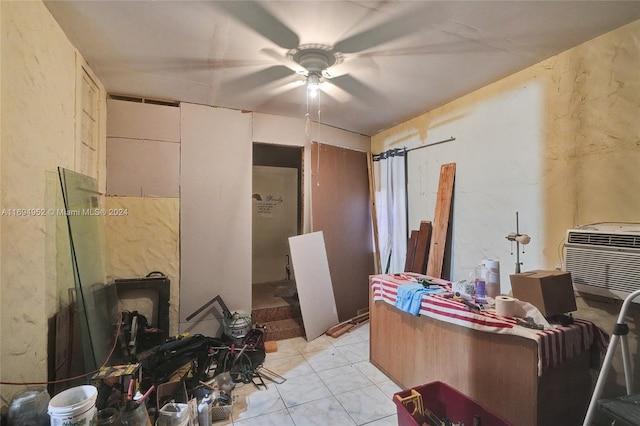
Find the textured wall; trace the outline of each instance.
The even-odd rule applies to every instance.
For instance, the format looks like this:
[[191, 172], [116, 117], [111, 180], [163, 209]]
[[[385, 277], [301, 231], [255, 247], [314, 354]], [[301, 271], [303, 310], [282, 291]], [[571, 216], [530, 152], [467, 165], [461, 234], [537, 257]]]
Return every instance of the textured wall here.
[[170, 318], [170, 335], [178, 334], [179, 280], [179, 198], [119, 197], [106, 197], [106, 208], [127, 211], [123, 216], [106, 216], [106, 227], [107, 243], [111, 261], [111, 278], [137, 278], [146, 276], [150, 271], [163, 271], [171, 281]]
[[[513, 272], [515, 257], [510, 252], [504, 236], [515, 229], [514, 211], [520, 211], [520, 230], [532, 236], [531, 244], [526, 247], [523, 270], [560, 267], [562, 260], [562, 244], [567, 229], [589, 223], [607, 221], [638, 222], [640, 215], [640, 172], [640, 39], [639, 20], [560, 54], [428, 113], [372, 137], [372, 152], [380, 152], [390, 147], [423, 145], [453, 136], [457, 140], [410, 152], [409, 191], [410, 224], [415, 229], [420, 218], [432, 218], [440, 163], [457, 162], [453, 225], [453, 279], [465, 279], [473, 266], [484, 256], [498, 258], [502, 264], [502, 291], [510, 291], [508, 274]], [[577, 316], [592, 320], [609, 333], [621, 306], [615, 301], [592, 301], [579, 298]], [[612, 382], [607, 390], [610, 395], [619, 394], [623, 382], [621, 360], [617, 357]], [[632, 332], [630, 343], [633, 354], [638, 343], [635, 333], [640, 314], [635, 306], [628, 319]], [[640, 360], [634, 356], [632, 361], [637, 373]]]
[[567, 228], [598, 221], [637, 221], [640, 213], [640, 192], [632, 190], [640, 185], [640, 175], [635, 171], [640, 163], [640, 137], [638, 115], [640, 106], [638, 36], [640, 20], [574, 48], [373, 137], [372, 152], [380, 152], [391, 147], [412, 147], [421, 146], [453, 136], [457, 140], [409, 152], [409, 216], [411, 229], [417, 229], [420, 220], [433, 218], [439, 165], [448, 162], [457, 162], [453, 226], [454, 244], [453, 279], [464, 279], [481, 258], [490, 257], [501, 260], [503, 291], [509, 291], [508, 274], [514, 270], [515, 258], [503, 236], [515, 230], [515, 211], [520, 212], [520, 230], [533, 236], [522, 257], [525, 269], [553, 268], [561, 264], [561, 245]]
[[[58, 281], [69, 279], [68, 273], [59, 274], [59, 270], [65, 270], [69, 254], [64, 245], [58, 243], [57, 217], [51, 215], [39, 216], [16, 216], [11, 209], [45, 209], [56, 208], [59, 197], [56, 168], [60, 166], [72, 169], [74, 164], [76, 61], [76, 51], [41, 2], [0, 2], [2, 67], [1, 72], [0, 178], [1, 184], [0, 203], [6, 214], [0, 217], [0, 232], [2, 236], [0, 271], [2, 306], [0, 314], [0, 375], [3, 381], [41, 381], [47, 379], [47, 320], [59, 309]], [[1, 396], [5, 400], [19, 388], [2, 385]]]

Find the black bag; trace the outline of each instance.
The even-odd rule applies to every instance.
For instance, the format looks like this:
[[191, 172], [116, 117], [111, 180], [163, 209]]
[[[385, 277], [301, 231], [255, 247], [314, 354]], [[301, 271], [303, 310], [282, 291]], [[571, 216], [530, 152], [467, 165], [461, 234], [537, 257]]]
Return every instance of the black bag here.
[[184, 378], [195, 385], [204, 378], [209, 368], [215, 360], [217, 353], [228, 346], [219, 339], [197, 335], [173, 338], [149, 351], [149, 355], [140, 362], [143, 368], [143, 380], [148, 387], [169, 381], [173, 374], [188, 364], [192, 365], [188, 373], [189, 377]]

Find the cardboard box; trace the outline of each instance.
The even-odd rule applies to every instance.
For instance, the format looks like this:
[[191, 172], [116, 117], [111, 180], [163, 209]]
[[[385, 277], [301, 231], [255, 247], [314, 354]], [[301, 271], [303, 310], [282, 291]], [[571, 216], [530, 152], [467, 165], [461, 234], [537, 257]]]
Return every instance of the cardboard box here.
[[574, 311], [577, 309], [574, 291], [571, 276], [569, 272], [559, 271], [534, 270], [517, 274], [510, 275], [513, 297], [523, 301], [528, 302], [536, 306], [545, 317], [549, 317]]

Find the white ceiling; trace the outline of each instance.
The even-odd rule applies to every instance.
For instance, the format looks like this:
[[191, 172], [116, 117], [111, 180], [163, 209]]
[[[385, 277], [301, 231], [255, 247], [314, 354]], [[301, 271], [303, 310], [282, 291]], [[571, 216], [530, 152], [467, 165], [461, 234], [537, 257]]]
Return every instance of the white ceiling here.
[[308, 109], [312, 118], [318, 119], [316, 104], [308, 105], [302, 76], [291, 70], [285, 56], [290, 49], [306, 44], [323, 44], [343, 54], [343, 63], [329, 69], [339, 76], [329, 79], [320, 96], [320, 122], [366, 135], [375, 134], [592, 38], [640, 18], [640, 1], [310, 1], [229, 1], [215, 2], [171, 1], [95, 1], [44, 1], [47, 7], [111, 94], [204, 104], [303, 118]]

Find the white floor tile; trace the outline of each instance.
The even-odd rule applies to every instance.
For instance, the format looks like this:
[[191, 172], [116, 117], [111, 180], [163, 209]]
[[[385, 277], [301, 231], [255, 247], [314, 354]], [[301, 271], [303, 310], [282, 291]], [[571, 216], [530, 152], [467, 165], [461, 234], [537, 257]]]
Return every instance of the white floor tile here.
[[355, 343], [351, 344], [337, 347], [338, 351], [346, 357], [351, 363], [355, 363], [369, 360], [369, 343], [367, 342], [362, 341]]
[[340, 394], [337, 398], [340, 403], [351, 417], [360, 425], [392, 415], [396, 412], [396, 407], [392, 400], [385, 395], [377, 386], [373, 385], [368, 387], [358, 389]]
[[268, 369], [287, 379], [302, 375], [313, 373], [314, 371], [302, 355], [296, 355], [282, 358], [270, 359], [265, 361], [264, 366]]
[[246, 420], [234, 421], [234, 426], [295, 426], [295, 425], [289, 414], [286, 409], [275, 412], [247, 419]]
[[333, 396], [319, 400], [289, 408], [289, 412], [296, 426], [355, 426], [356, 424]]
[[393, 394], [402, 390], [369, 361], [369, 323], [336, 339], [323, 335], [310, 342], [301, 337], [278, 341], [278, 351], [266, 355], [264, 367], [284, 377], [286, 381], [280, 384], [265, 380], [269, 388], [257, 390], [252, 384], [236, 386], [233, 411], [229, 420], [213, 423], [217, 426], [313, 426], [317, 425], [346, 426], [362, 425], [373, 426], [389, 426], [397, 424], [396, 407], [392, 400]]
[[260, 416], [269, 413], [285, 409], [286, 408], [282, 399], [275, 386], [270, 385], [266, 388], [256, 389], [252, 384], [247, 384], [236, 388], [235, 395], [235, 399], [233, 409], [233, 417], [234, 421]]
[[360, 370], [352, 365], [348, 365], [346, 366], [340, 367], [319, 372], [318, 375], [333, 394], [338, 395], [345, 392], [372, 385], [372, 383]]
[[397, 426], [398, 424], [397, 415], [392, 415], [366, 424], [366, 426]]
[[277, 341], [277, 352], [271, 352], [266, 354], [266, 360], [281, 358], [302, 354], [297, 347], [304, 341], [304, 339], [300, 337], [295, 338]]
[[358, 336], [364, 341], [369, 341], [370, 339], [370, 327], [368, 322], [363, 325], [352, 331], [350, 333]]
[[283, 400], [286, 407], [290, 407], [321, 399], [332, 396], [331, 392], [317, 374], [313, 373], [308, 375], [294, 377], [281, 384], [275, 385]]
[[339, 347], [356, 343], [360, 343], [364, 341], [358, 334], [352, 333], [347, 332], [341, 336], [332, 340], [331, 343], [334, 347]]
[[396, 393], [401, 391], [402, 389], [392, 381], [389, 378], [388, 380], [376, 383], [376, 385], [383, 393], [389, 397], [389, 399], [393, 400], [393, 395]]
[[363, 361], [354, 364], [358, 369], [374, 383], [383, 382], [390, 379], [374, 365], [368, 361]]
[[312, 367], [315, 372], [318, 372], [343, 366], [348, 365], [351, 363], [344, 355], [342, 355], [338, 349], [334, 347], [332, 347], [316, 352], [312, 352], [303, 354], [308, 364]]
[[300, 341], [296, 341], [295, 344], [300, 353], [316, 352], [322, 350], [332, 347], [332, 338], [325, 335], [322, 335], [309, 342], [303, 339]]

